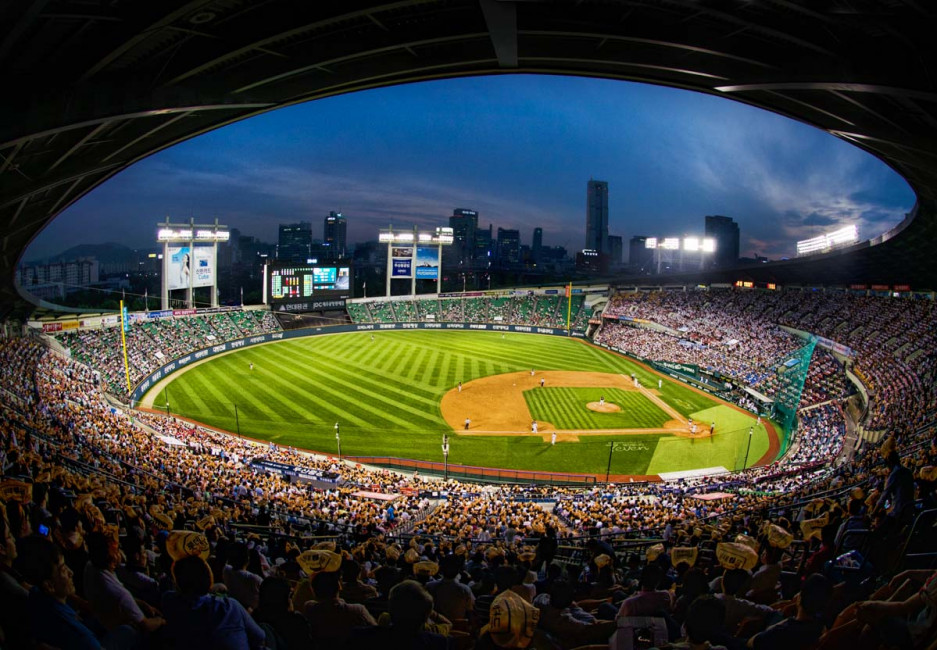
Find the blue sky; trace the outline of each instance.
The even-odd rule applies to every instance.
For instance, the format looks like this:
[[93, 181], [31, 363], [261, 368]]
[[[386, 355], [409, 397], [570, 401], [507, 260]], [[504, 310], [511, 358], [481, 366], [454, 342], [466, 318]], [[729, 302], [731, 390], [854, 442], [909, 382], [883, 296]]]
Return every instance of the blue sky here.
[[817, 129], [725, 99], [668, 88], [617, 81], [551, 76], [493, 76], [418, 83], [339, 96], [275, 111], [197, 137], [137, 163], [74, 204], [36, 238], [25, 259], [54, 254], [77, 243], [119, 242], [134, 247], [155, 248], [156, 222], [166, 219], [208, 221], [215, 219], [267, 241], [275, 241], [278, 223], [311, 220], [317, 233], [330, 209], [345, 213], [351, 242], [376, 239], [378, 228], [445, 225], [454, 207], [478, 210], [480, 225], [520, 229], [523, 243], [530, 244], [534, 227], [544, 227], [544, 244], [565, 246], [572, 252], [584, 246], [586, 182], [591, 178], [609, 181], [609, 231], [627, 240], [633, 235], [662, 236], [702, 234], [705, 214], [728, 215], [740, 223], [743, 255], [794, 256], [794, 242], [854, 222], [865, 240], [897, 224], [914, 203], [914, 193], [896, 173], [872, 156]]

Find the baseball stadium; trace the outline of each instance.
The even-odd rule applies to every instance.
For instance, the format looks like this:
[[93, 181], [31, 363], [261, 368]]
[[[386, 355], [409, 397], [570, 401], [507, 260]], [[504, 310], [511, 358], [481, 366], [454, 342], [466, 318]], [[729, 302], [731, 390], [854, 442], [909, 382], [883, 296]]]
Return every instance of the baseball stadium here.
[[[937, 257], [935, 93], [928, 68], [937, 13], [927, 4], [907, 2], [583, 2], [572, 4], [488, 0], [328, 3], [246, 2], [88, 3], [62, 0], [0, 8], [0, 66], [9, 82], [0, 131], [0, 526], [2, 530], [0, 648], [579, 648], [937, 648]], [[75, 311], [32, 294], [21, 283], [21, 262], [31, 241], [66, 208], [133, 163], [198, 134], [297, 102], [422, 80], [515, 73], [576, 75], [653, 83], [730, 98], [813, 125], [881, 159], [911, 185], [917, 202], [899, 225], [874, 237], [791, 259], [647, 276], [595, 271], [561, 283], [517, 283], [469, 292], [442, 288], [442, 247], [452, 243], [452, 230], [384, 232], [387, 290], [375, 298], [355, 294], [355, 263], [264, 264], [260, 305], [198, 303], [193, 267], [209, 269], [228, 233], [220, 225], [160, 224], [162, 303], [159, 310]], [[417, 294], [417, 278], [431, 278], [436, 290]], [[391, 291], [392, 277], [412, 290]]]

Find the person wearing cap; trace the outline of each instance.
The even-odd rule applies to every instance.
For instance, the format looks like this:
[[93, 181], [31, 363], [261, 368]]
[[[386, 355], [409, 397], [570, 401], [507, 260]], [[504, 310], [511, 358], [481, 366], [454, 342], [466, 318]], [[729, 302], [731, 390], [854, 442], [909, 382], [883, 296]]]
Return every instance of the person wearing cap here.
[[319, 572], [312, 579], [312, 586], [316, 600], [305, 602], [303, 613], [309, 621], [317, 638], [322, 640], [328, 645], [335, 645], [345, 642], [355, 627], [377, 625], [376, 620], [363, 605], [345, 602], [339, 595], [341, 591], [340, 574], [336, 570]]
[[560, 647], [543, 630], [537, 629], [541, 611], [513, 592], [507, 591], [497, 596], [491, 604], [489, 622], [482, 628], [474, 650], [492, 650], [498, 648], [527, 648], [533, 650], [553, 650]]

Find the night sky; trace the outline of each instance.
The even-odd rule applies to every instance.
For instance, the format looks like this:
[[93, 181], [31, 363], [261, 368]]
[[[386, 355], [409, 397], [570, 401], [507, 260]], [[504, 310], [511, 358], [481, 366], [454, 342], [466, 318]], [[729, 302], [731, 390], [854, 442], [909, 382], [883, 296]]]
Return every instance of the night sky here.
[[205, 134], [145, 159], [112, 179], [73, 205], [36, 239], [24, 259], [50, 256], [78, 243], [118, 242], [136, 248], [155, 248], [156, 222], [166, 219], [220, 222], [274, 243], [279, 222], [312, 221], [315, 235], [321, 237], [322, 220], [331, 209], [345, 213], [350, 242], [377, 239], [378, 228], [446, 225], [454, 207], [478, 210], [479, 225], [520, 229], [523, 244], [530, 244], [534, 226], [544, 228], [544, 245], [564, 245], [571, 253], [584, 246], [586, 183], [591, 178], [609, 181], [609, 231], [627, 240], [633, 235], [672, 236], [702, 234], [705, 214], [725, 214], [740, 223], [743, 255], [794, 256], [794, 242], [854, 222], [865, 240], [897, 224], [914, 203], [914, 193], [898, 175], [874, 157], [813, 127], [718, 97], [628, 82], [552, 76], [495, 76], [427, 82], [361, 92], [282, 109]]

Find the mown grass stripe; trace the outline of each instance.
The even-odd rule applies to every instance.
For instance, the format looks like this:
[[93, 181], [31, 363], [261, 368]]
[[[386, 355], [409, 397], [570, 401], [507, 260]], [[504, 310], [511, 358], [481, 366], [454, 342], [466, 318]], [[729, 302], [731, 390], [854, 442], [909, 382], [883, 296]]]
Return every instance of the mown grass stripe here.
[[[367, 386], [373, 383], [362, 377], [338, 375], [316, 370], [315, 374], [332, 385], [339, 384], [359, 394], [372, 400], [365, 405], [363, 401], [359, 401], [360, 405], [373, 412], [380, 413], [383, 418], [404, 425], [413, 423], [393, 415], [393, 411], [406, 411], [416, 418], [438, 426], [439, 422], [433, 418], [427, 417], [425, 412], [419, 407], [409, 406], [413, 401], [408, 395], [402, 392], [395, 399], [378, 392], [380, 385], [374, 385], [374, 391]], [[326, 386], [324, 390], [337, 397], [343, 396], [341, 392], [334, 390], [330, 386]], [[426, 402], [422, 407], [435, 406], [433, 402], [418, 397], [418, 402]], [[387, 405], [390, 410], [375, 408], [378, 403]]]

